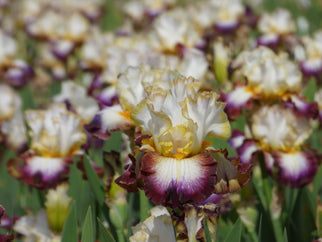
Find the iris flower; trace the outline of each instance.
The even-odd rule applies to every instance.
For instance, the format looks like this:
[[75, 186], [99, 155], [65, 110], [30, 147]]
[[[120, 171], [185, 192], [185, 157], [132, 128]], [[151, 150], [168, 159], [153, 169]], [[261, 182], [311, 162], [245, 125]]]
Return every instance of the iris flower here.
[[304, 48], [305, 52], [303, 59], [301, 62], [301, 69], [304, 74], [308, 76], [314, 76], [318, 78], [320, 74], [321, 76], [322, 70], [322, 30], [318, 31], [314, 34], [313, 38], [307, 37], [308, 36], [303, 37]]
[[272, 103], [277, 102], [283, 103], [288, 107], [292, 108], [300, 115], [310, 118], [315, 118], [317, 115], [317, 103], [308, 103], [304, 98], [300, 96], [300, 92], [302, 89], [302, 76], [300, 71], [295, 64], [288, 59], [286, 53], [282, 53], [277, 56], [273, 51], [266, 47], [262, 46], [252, 51], [244, 51], [233, 61], [232, 66], [235, 69], [234, 76], [238, 83], [234, 89], [229, 94], [223, 94], [223, 99], [227, 104], [226, 110], [230, 118], [240, 115], [243, 109], [249, 110], [258, 104]]
[[125, 130], [135, 126], [133, 121], [130, 116], [132, 109], [141, 102], [145, 94], [144, 87], [151, 84], [162, 86], [167, 86], [169, 81], [175, 77], [175, 73], [171, 71], [151, 70], [149, 66], [142, 66], [138, 67], [129, 67], [125, 72], [120, 75], [117, 83], [116, 84], [116, 91], [118, 94], [119, 103], [105, 108], [96, 114], [90, 124], [86, 126], [87, 130], [100, 138], [106, 139], [109, 138], [111, 131], [121, 130]]
[[258, 23], [258, 29], [262, 34], [257, 41], [259, 45], [270, 46], [276, 46], [286, 36], [295, 32], [295, 24], [293, 20], [289, 11], [285, 9], [279, 8], [271, 14], [265, 13], [263, 14]]
[[29, 214], [25, 216], [20, 217], [16, 222], [13, 228], [15, 231], [23, 236], [24, 241], [61, 241], [61, 235], [65, 221], [67, 217], [69, 210], [69, 206], [72, 199], [67, 195], [68, 185], [63, 184], [54, 189], [50, 189], [46, 196], [45, 209], [40, 209], [36, 215]]
[[80, 148], [86, 141], [86, 136], [82, 129], [81, 120], [74, 114], [66, 110], [65, 104], [52, 104], [48, 110], [30, 110], [26, 111], [26, 118], [30, 130], [29, 134], [31, 138], [31, 142], [29, 150], [24, 153], [19, 157], [11, 159], [8, 163], [8, 170], [11, 175], [29, 185], [42, 189], [55, 186], [61, 182], [67, 179], [67, 175], [69, 171], [69, 164], [73, 162], [72, 157], [83, 153]]
[[251, 52], [243, 52], [235, 61], [234, 65], [239, 66], [239, 72], [235, 72], [235, 76], [242, 75], [241, 79], [246, 79], [246, 83], [238, 85], [231, 93], [223, 95], [223, 98], [228, 104], [226, 108], [231, 118], [240, 115], [242, 110], [247, 110], [246, 121], [247, 125], [244, 134], [238, 131], [233, 131], [233, 137], [230, 142], [240, 156], [241, 163], [247, 165], [252, 165], [256, 154], [263, 151], [267, 169], [271, 175], [276, 176], [280, 183], [294, 187], [300, 187], [310, 182], [316, 173], [318, 164], [318, 156], [305, 143], [312, 132], [311, 120], [317, 118], [318, 114], [318, 106], [316, 102], [308, 103], [305, 98], [300, 96], [300, 92], [302, 87], [302, 76], [300, 71], [292, 62], [288, 60], [286, 55], [282, 53], [278, 55], [266, 47], [260, 47]]
[[131, 117], [142, 131], [142, 136], [137, 139], [141, 146], [132, 165], [127, 170], [116, 182], [125, 187], [132, 185], [133, 177], [136, 177], [138, 185], [143, 188], [148, 198], [154, 203], [172, 207], [177, 207], [185, 203], [197, 204], [204, 200], [214, 193], [225, 193], [235, 191], [248, 181], [249, 173], [238, 166], [239, 159], [227, 159], [227, 151], [213, 148], [209, 141], [205, 140], [206, 136], [222, 139], [230, 138], [230, 125], [224, 110], [225, 104], [218, 101], [218, 95], [213, 92], [201, 91], [202, 83], [194, 78], [186, 78], [178, 74], [175, 79], [170, 81], [168, 88], [161, 88], [157, 86], [152, 86], [145, 88], [146, 96], [131, 112]]
[[303, 186], [311, 182], [317, 172], [320, 159], [316, 152], [308, 147], [305, 143], [312, 133], [313, 128], [309, 120], [303, 117], [299, 117], [292, 109], [286, 109], [282, 106], [277, 104], [272, 106], [263, 106], [254, 113], [251, 117], [251, 123], [247, 130], [245, 135], [240, 132], [235, 131], [230, 142], [232, 146], [238, 151], [242, 163], [249, 164], [253, 162], [255, 155], [259, 152], [263, 152], [265, 163], [267, 170], [271, 175], [275, 176], [280, 183], [295, 188]]
[[0, 141], [4, 142], [8, 147], [12, 148], [15, 152], [19, 153], [25, 151], [27, 144], [27, 139], [26, 130], [21, 109], [22, 103], [20, 96], [15, 93], [13, 89], [9, 86], [4, 84], [0, 84], [0, 94], [1, 98], [0, 109]]

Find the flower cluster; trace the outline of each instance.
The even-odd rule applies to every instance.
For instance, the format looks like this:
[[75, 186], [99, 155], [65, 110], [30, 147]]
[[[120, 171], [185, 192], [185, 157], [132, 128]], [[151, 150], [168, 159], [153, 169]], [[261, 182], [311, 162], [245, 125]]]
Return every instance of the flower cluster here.
[[63, 104], [53, 104], [47, 111], [38, 111], [30, 110], [26, 111], [26, 117], [30, 130], [31, 143], [29, 149], [19, 157], [12, 158], [8, 164], [8, 170], [11, 175], [29, 185], [39, 188], [46, 188], [57, 184], [67, 179], [69, 170], [69, 165], [73, 162], [72, 157], [76, 155], [81, 155], [80, 146], [86, 142], [86, 135], [82, 132], [81, 120], [71, 112], [67, 111]]
[[[224, 223], [230, 224], [229, 217], [239, 214], [247, 232], [254, 241], [261, 240], [256, 233], [256, 223], [268, 224], [267, 229], [275, 231], [273, 240], [280, 241], [279, 222], [290, 237], [295, 227], [287, 224], [294, 210], [302, 206], [302, 193], [292, 188], [306, 189], [309, 184], [311, 201], [317, 201], [320, 186], [317, 182], [321, 160], [320, 140], [322, 115], [322, 31], [306, 25], [305, 17], [294, 18], [289, 10], [278, 8], [269, 13], [262, 12], [261, 0], [224, 0], [193, 1], [151, 0], [119, 1], [115, 3], [98, 0], [67, 1], [27, 0], [14, 1], [0, 0], [0, 192], [10, 190], [20, 192], [9, 211], [18, 211], [20, 218], [12, 221], [15, 234], [27, 240], [64, 240], [62, 232], [72, 199], [77, 212], [71, 210], [67, 226], [75, 225], [75, 233], [93, 231], [92, 240], [113, 236], [116, 241], [124, 241], [125, 233], [133, 241], [167, 240], [192, 241], [220, 237], [217, 233], [219, 215], [225, 213]], [[317, 217], [319, 205], [311, 202], [312, 217]], [[90, 226], [94, 220], [96, 225], [90, 230], [78, 230], [78, 226]], [[8, 201], [0, 196], [0, 203], [7, 206]], [[154, 205], [149, 218], [146, 212]], [[275, 215], [284, 209], [283, 217]], [[39, 203], [29, 204], [35, 198]], [[95, 237], [96, 230], [103, 232]]]

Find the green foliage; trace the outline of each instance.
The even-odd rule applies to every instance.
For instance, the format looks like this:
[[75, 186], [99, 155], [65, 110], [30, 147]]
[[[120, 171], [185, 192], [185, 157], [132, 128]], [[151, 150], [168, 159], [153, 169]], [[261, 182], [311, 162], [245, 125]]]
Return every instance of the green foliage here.
[[104, 226], [100, 219], [97, 219], [98, 224], [99, 226], [100, 240], [106, 242], [111, 242], [116, 241], [112, 235]]
[[91, 207], [89, 207], [86, 215], [85, 220], [82, 227], [82, 233], [81, 242], [91, 242], [95, 241], [95, 235], [93, 223], [94, 221], [93, 222]]
[[65, 222], [62, 234], [62, 242], [76, 242], [78, 241], [77, 226], [76, 210], [75, 201], [73, 201], [70, 206], [70, 210], [67, 218]]
[[229, 234], [227, 236], [224, 241], [225, 242], [237, 242], [241, 241], [242, 222], [241, 222], [240, 218], [239, 218], [232, 227]]
[[[322, 172], [321, 165], [314, 180], [309, 186], [300, 189], [282, 188], [265, 173], [262, 160], [262, 168], [259, 173], [253, 172], [247, 192], [252, 195], [253, 203], [247, 204], [246, 199], [241, 201], [242, 205], [255, 207], [258, 213], [253, 217], [255, 225], [253, 231], [248, 230], [244, 220], [236, 209], [239, 204], [233, 202], [231, 210], [220, 217], [218, 224], [217, 241], [233, 242], [238, 241], [258, 241], [262, 242], [271, 241], [311, 241], [321, 236], [322, 216], [318, 208], [318, 201], [322, 202], [322, 186], [321, 182]], [[90, 163], [90, 159], [97, 165], [103, 167], [103, 151], [121, 151], [121, 132], [113, 132], [101, 150], [92, 149], [83, 157], [86, 179], [82, 179], [84, 174], [77, 168], [77, 163], [82, 161], [75, 158], [68, 177], [69, 189], [68, 194], [73, 200], [70, 206], [69, 213], [64, 225], [62, 235], [62, 242], [75, 242], [80, 240], [83, 242], [104, 241], [127, 241], [132, 234], [132, 227], [149, 216], [149, 209], [153, 206], [142, 190], [137, 194], [129, 193], [126, 198], [126, 202], [111, 205], [107, 202], [109, 198], [103, 180], [99, 178]], [[6, 164], [9, 159], [15, 156], [14, 152], [1, 146], [0, 151], [0, 204], [4, 206], [9, 217], [26, 215], [27, 211], [31, 214], [36, 214], [39, 210], [44, 208], [46, 190], [38, 190], [29, 187], [9, 175], [6, 168]], [[284, 7], [292, 11], [293, 16], [304, 16], [310, 21], [310, 33], [322, 27], [321, 8], [321, 0], [312, 0], [309, 8], [301, 8], [299, 4], [293, 0], [264, 0], [264, 8], [272, 12], [277, 7]], [[53, 82], [50, 86], [39, 95], [40, 90], [32, 89], [29, 85], [16, 91], [22, 98], [22, 110], [35, 109], [42, 105], [46, 105], [51, 102], [51, 97], [61, 92], [61, 82]], [[111, 0], [105, 2], [105, 13], [101, 20], [101, 27], [105, 30], [116, 30], [123, 22], [123, 15], [118, 9], [119, 1]], [[322, 129], [317, 127], [308, 141], [318, 152], [322, 153]], [[311, 78], [303, 91], [304, 96], [310, 101], [314, 101], [314, 94], [319, 87], [317, 80]], [[210, 139], [215, 148], [227, 149], [230, 157], [237, 156], [226, 140]], [[37, 50], [36, 41], [26, 40], [28, 48], [21, 55], [32, 61]], [[275, 196], [283, 197], [281, 208], [280, 217], [273, 217], [271, 207]], [[244, 130], [246, 116], [241, 116], [231, 123], [232, 129]], [[211, 239], [206, 220], [204, 218], [204, 225], [206, 241], [211, 241]], [[277, 187], [283, 191], [277, 195], [272, 192]], [[8, 232], [0, 228], [1, 235]], [[226, 79], [227, 73], [223, 73], [222, 79]]]

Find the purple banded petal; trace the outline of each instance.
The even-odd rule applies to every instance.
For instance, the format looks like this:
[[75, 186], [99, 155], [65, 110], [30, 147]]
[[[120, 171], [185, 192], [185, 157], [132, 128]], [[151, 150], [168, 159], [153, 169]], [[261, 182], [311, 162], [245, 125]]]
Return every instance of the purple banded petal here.
[[238, 148], [242, 146], [246, 138], [244, 133], [238, 130], [233, 130], [232, 133], [232, 135], [228, 142], [231, 147], [232, 147], [236, 152]]
[[241, 115], [243, 109], [250, 109], [252, 105], [252, 99], [254, 95], [252, 91], [248, 88], [244, 86], [237, 86], [233, 91], [227, 94], [223, 94], [221, 97], [222, 100], [227, 103], [225, 110], [230, 119], [234, 119], [237, 116]]
[[146, 195], [152, 202], [175, 208], [185, 203], [199, 204], [213, 193], [214, 182], [216, 181], [216, 163], [209, 153], [203, 153], [184, 159], [178, 159], [161, 156], [161, 155], [155, 152], [149, 152], [144, 155], [142, 159], [140, 179], [141, 177], [144, 182], [144, 188]]
[[117, 101], [118, 99], [118, 95], [116, 91], [115, 86], [110, 86], [108, 87], [103, 89], [96, 97], [100, 104], [100, 106], [110, 106], [114, 105]]
[[227, 158], [228, 153], [226, 149], [224, 150], [219, 149], [217, 150], [212, 150], [211, 155], [215, 160], [217, 164], [217, 179], [214, 188], [214, 193], [221, 194], [230, 193], [235, 191], [239, 189], [249, 181], [251, 169], [251, 165], [244, 166], [240, 163], [239, 158]]
[[67, 60], [66, 59], [74, 49], [75, 48], [75, 44], [73, 42], [66, 40], [60, 40], [53, 42], [51, 46], [51, 52], [52, 52], [54, 56], [63, 61]]
[[308, 151], [301, 151], [289, 153], [279, 152], [273, 152], [273, 157], [275, 161], [275, 165], [278, 169], [276, 176], [280, 183], [284, 185], [290, 186], [293, 188], [298, 188], [306, 185], [310, 183], [313, 179], [318, 169], [319, 160], [316, 154], [312, 151], [306, 150]]
[[90, 95], [94, 95], [92, 94], [98, 89], [99, 89], [103, 88], [104, 82], [102, 75], [98, 73], [94, 74], [93, 74], [91, 78], [92, 80], [91, 84], [89, 85], [87, 93]]
[[84, 11], [82, 11], [83, 13], [86, 17], [88, 19], [93, 23], [97, 22], [101, 16], [102, 16], [104, 12], [103, 9], [99, 8], [98, 8], [91, 10], [91, 8], [88, 12], [88, 10]]
[[260, 46], [265, 46], [274, 49], [279, 44], [280, 40], [280, 36], [276, 34], [265, 34], [259, 37], [258, 37], [257, 41], [257, 45]]
[[11, 85], [15, 87], [20, 88], [26, 85], [30, 78], [34, 76], [34, 73], [32, 69], [28, 64], [21, 60], [15, 60], [11, 67], [7, 70], [5, 74], [5, 78], [8, 80]]
[[227, 21], [217, 21], [215, 24], [215, 29], [221, 33], [230, 33], [235, 31], [238, 27], [240, 23], [238, 20], [231, 20]]
[[293, 95], [285, 102], [285, 106], [289, 108], [293, 108], [293, 109], [298, 116], [303, 117], [310, 118], [314, 118], [312, 119], [318, 118], [319, 114], [319, 110], [318, 105], [316, 102], [308, 103], [304, 97], [301, 97]]
[[310, 76], [314, 76], [319, 74], [322, 73], [322, 58], [317, 58], [319, 59], [314, 59], [310, 60], [310, 59], [302, 61], [300, 64], [301, 71], [302, 71], [304, 75]]
[[115, 106], [107, 107], [95, 115], [94, 119], [87, 125], [85, 125], [85, 128], [91, 133], [95, 136], [100, 138], [103, 139], [108, 139], [110, 136], [110, 132], [113, 131], [121, 130], [125, 130], [133, 126], [135, 124], [134, 123], [131, 119], [129, 114], [125, 113], [120, 105], [113, 105]]
[[44, 157], [36, 156], [30, 152], [26, 152], [19, 157], [14, 158], [9, 160], [7, 166], [8, 171], [11, 176], [22, 181], [23, 182], [28, 185], [41, 189], [51, 188], [55, 187], [62, 182], [67, 180], [69, 171], [69, 165], [73, 162], [71, 157], [66, 157], [62, 158], [48, 157]]
[[258, 153], [257, 152], [261, 150], [261, 147], [257, 144], [255, 140], [247, 139], [246, 139], [242, 145], [237, 150], [237, 152], [240, 158], [240, 165], [242, 165], [244, 167], [248, 167], [252, 165], [253, 163], [254, 156]]

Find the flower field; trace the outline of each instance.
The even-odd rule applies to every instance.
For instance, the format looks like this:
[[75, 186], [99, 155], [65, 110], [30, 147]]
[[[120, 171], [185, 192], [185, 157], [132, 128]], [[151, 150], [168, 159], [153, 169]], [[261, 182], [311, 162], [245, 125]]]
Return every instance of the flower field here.
[[93, 0], [48, 1], [44, 0], [1, 0], [0, 5], [0, 241], [82, 242], [107, 241], [130, 242], [153, 241], [165, 242], [176, 241], [264, 241], [322, 241], [322, 3], [318, 0], [207, 0], [199, 1], [179, 0], [139, 0], [135, 1]]

